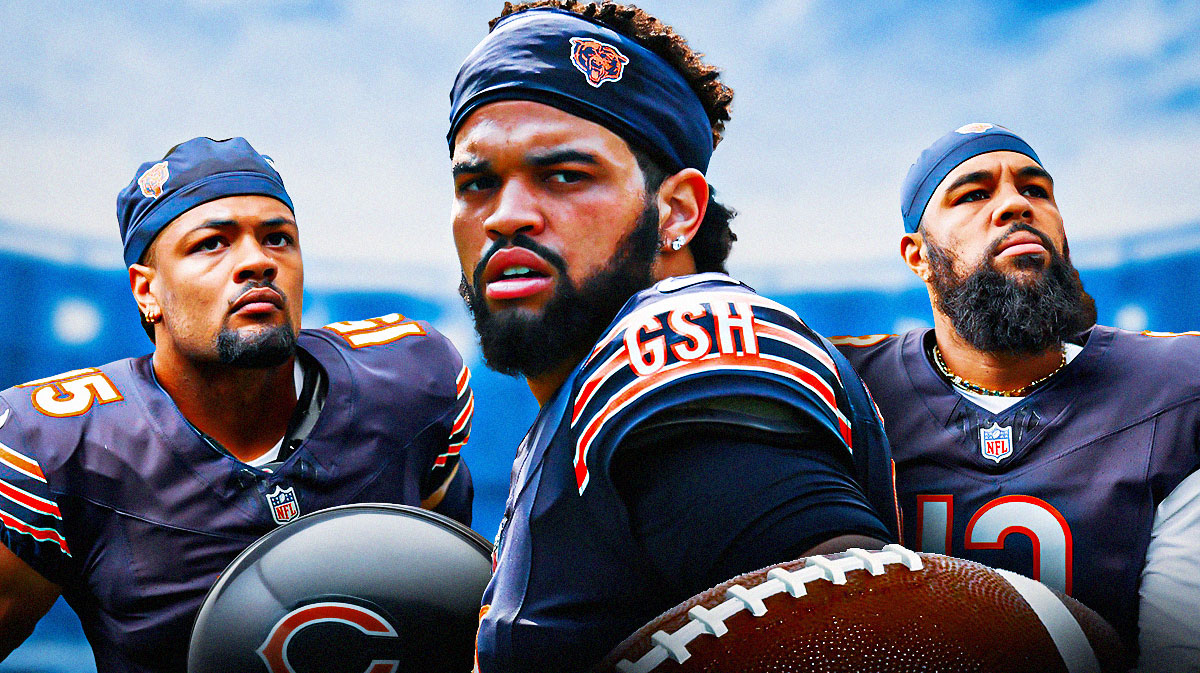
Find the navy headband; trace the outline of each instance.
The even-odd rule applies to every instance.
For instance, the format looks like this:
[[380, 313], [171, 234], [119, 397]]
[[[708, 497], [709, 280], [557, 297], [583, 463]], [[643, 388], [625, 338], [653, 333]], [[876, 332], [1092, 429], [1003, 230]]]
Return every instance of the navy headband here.
[[977, 123], [966, 125], [941, 137], [921, 153], [916, 162], [910, 167], [904, 182], [901, 207], [905, 230], [909, 233], [916, 232], [928, 203], [937, 188], [950, 172], [969, 159], [982, 154], [998, 151], [1012, 151], [1028, 156], [1040, 165], [1041, 161], [1031, 147], [1023, 140], [1007, 129], [992, 124]]
[[503, 100], [527, 100], [549, 105], [606, 127], [634, 147], [649, 154], [671, 173], [690, 167], [706, 172], [713, 149], [712, 128], [702, 103], [679, 71], [631, 38], [572, 13], [547, 7], [522, 11], [503, 18], [466, 59], [457, 76], [451, 94], [450, 130], [447, 137], [452, 154], [457, 133], [471, 113], [485, 104]]
[[275, 198], [294, 210], [281, 178], [266, 156], [258, 154], [245, 139], [239, 137], [219, 141], [208, 138], [195, 138], [176, 146], [160, 161], [143, 163], [132, 181], [117, 197], [117, 216], [124, 247], [125, 265], [139, 263], [155, 237], [178, 216], [203, 203], [234, 195], [261, 195]]

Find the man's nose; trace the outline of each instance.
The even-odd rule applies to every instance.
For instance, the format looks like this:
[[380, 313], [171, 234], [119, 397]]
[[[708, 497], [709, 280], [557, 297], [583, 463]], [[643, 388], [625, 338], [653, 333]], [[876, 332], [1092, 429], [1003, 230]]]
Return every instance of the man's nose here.
[[1009, 226], [1018, 221], [1032, 222], [1033, 210], [1032, 205], [1028, 198], [1017, 189], [1015, 185], [1003, 185], [997, 195], [998, 203], [992, 215], [992, 224], [996, 226]]
[[496, 207], [487, 218], [484, 224], [488, 238], [493, 241], [503, 237], [511, 238], [517, 234], [535, 236], [544, 229], [545, 221], [536, 196], [524, 180], [512, 179], [505, 181], [496, 197]]
[[251, 280], [264, 280], [269, 281], [275, 278], [278, 272], [278, 266], [275, 260], [269, 255], [260, 242], [255, 241], [251, 242], [245, 242], [239, 245], [239, 257], [237, 266], [235, 270], [235, 279], [239, 284]]

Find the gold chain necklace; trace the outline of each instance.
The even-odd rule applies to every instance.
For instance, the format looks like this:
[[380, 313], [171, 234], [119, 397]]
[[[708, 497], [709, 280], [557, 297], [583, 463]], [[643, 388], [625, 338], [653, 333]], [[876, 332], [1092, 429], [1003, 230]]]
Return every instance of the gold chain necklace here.
[[969, 391], [991, 396], [1010, 397], [1024, 397], [1028, 391], [1049, 379], [1060, 371], [1067, 363], [1065, 345], [1061, 350], [1061, 358], [1057, 367], [1047, 375], [1035, 380], [1024, 386], [1009, 390], [993, 390], [973, 383], [950, 371], [943, 359], [937, 343], [933, 347], [934, 361], [940, 373], [952, 383]]

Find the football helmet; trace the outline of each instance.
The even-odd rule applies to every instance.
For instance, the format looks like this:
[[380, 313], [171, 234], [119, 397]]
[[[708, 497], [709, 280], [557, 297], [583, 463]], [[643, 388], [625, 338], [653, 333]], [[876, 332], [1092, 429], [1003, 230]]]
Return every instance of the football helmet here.
[[415, 507], [386, 504], [360, 504], [336, 507], [309, 514], [275, 530], [252, 544], [231, 563], [208, 593], [193, 628], [188, 657], [188, 673], [381, 673], [470, 671], [481, 598], [491, 575], [491, 545], [474, 531], [446, 517]]

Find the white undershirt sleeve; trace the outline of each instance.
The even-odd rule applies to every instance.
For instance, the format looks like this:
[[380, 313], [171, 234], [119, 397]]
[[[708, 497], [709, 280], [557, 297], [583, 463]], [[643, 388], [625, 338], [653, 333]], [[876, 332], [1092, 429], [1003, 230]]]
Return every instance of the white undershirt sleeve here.
[[1160, 503], [1157, 509], [1141, 578], [1139, 617], [1139, 657], [1137, 670], [1143, 672], [1167, 673], [1200, 671], [1200, 551], [1200, 472], [1194, 472], [1183, 481]]

